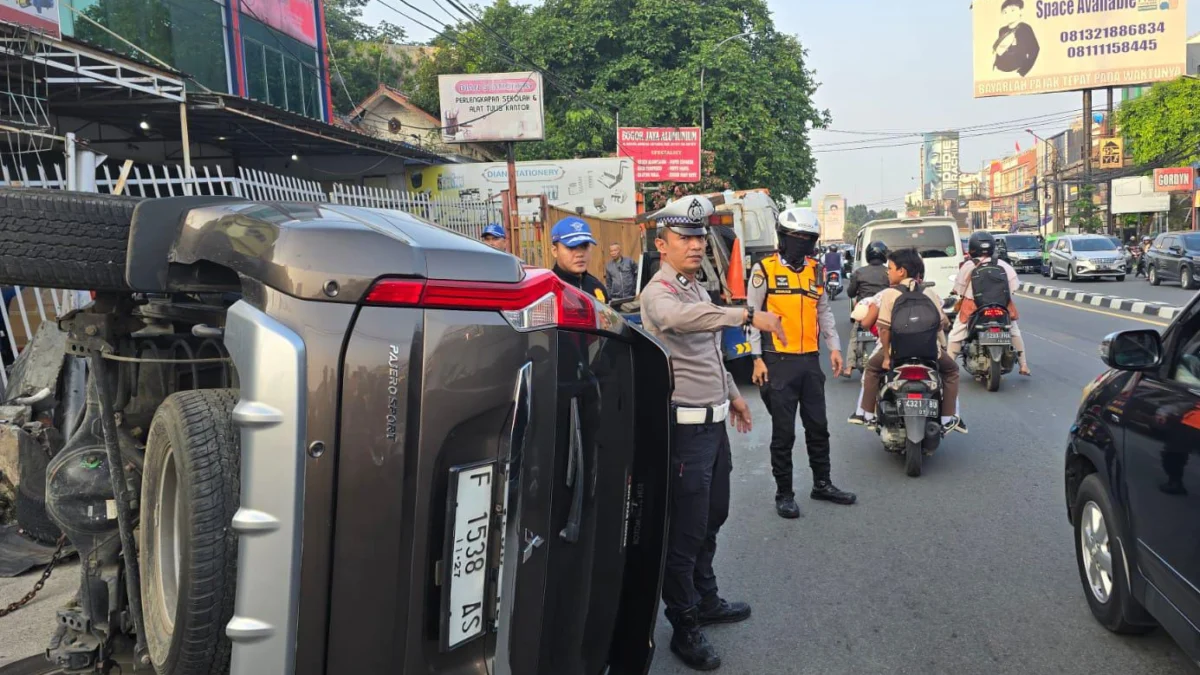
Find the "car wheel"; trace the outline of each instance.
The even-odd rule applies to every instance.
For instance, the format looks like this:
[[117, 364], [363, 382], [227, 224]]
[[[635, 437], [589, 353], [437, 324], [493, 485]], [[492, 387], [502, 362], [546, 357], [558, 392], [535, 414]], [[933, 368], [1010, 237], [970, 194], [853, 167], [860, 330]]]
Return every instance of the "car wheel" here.
[[1048, 275], [1051, 281], [1056, 280], [1058, 277], [1053, 263], [1048, 266]]
[[1075, 270], [1075, 268], [1072, 264], [1068, 263], [1067, 272], [1067, 277], [1069, 282], [1074, 283], [1077, 281]]
[[1116, 282], [1121, 282], [1125, 281], [1126, 277], [1126, 275], [1119, 275], [1115, 277]]
[[238, 505], [240, 493], [240, 436], [231, 418], [238, 396], [236, 390], [201, 390], [175, 393], [167, 398], [154, 415], [147, 444], [141, 494], [139, 559], [147, 645], [152, 664], [160, 675], [207, 675], [228, 669], [232, 647], [224, 628], [232, 617], [238, 541], [230, 525]]
[[1191, 290], [1194, 286], [1194, 282], [1193, 273], [1189, 267], [1184, 266], [1181, 268], [1180, 275], [1181, 287], [1185, 290]]
[[1157, 269], [1153, 266], [1148, 268], [1147, 274], [1147, 278], [1149, 282], [1152, 286], [1158, 286], [1161, 284], [1161, 280], [1158, 275]]
[[1078, 571], [1089, 606], [1095, 619], [1108, 630], [1118, 633], [1134, 634], [1147, 632], [1151, 627], [1129, 621], [1128, 616], [1142, 610], [1130, 593], [1130, 586], [1125, 574], [1126, 567], [1122, 533], [1107, 490], [1097, 474], [1091, 474], [1083, 480], [1078, 491], [1074, 508], [1075, 518], [1074, 536]]

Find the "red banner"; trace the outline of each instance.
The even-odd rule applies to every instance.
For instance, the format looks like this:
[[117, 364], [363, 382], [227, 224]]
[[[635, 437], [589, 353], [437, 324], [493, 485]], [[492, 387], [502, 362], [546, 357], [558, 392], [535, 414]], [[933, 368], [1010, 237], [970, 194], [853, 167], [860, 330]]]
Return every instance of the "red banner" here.
[[698, 127], [682, 128], [618, 128], [618, 155], [634, 159], [634, 174], [636, 182], [662, 182], [666, 181], [690, 183], [699, 181], [701, 176], [701, 133]]
[[1185, 192], [1193, 190], [1194, 172], [1193, 167], [1173, 167], [1171, 168], [1160, 168], [1154, 170], [1154, 186], [1155, 192]]
[[[241, 0], [242, 11], [251, 17], [309, 46], [317, 47], [317, 27], [314, 0]], [[269, 45], [273, 48], [279, 48], [275, 45]]]

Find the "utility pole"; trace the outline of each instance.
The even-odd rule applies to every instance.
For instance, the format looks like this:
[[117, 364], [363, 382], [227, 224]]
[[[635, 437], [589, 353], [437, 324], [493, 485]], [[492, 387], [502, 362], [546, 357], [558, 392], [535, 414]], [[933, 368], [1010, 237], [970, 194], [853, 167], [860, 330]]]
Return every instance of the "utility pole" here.
[[[1091, 178], [1092, 164], [1091, 160], [1092, 142], [1092, 90], [1083, 90], [1083, 125], [1084, 143], [1083, 154], [1084, 184], [1091, 186]], [[1094, 200], [1094, 186], [1093, 189], [1093, 195], [1092, 199]]]
[[[1115, 138], [1113, 118], [1114, 110], [1114, 89], [1110, 86], [1107, 90], [1108, 101], [1107, 102], [1107, 113], [1105, 121], [1106, 138]], [[1106, 224], [1107, 230], [1110, 235], [1115, 234], [1115, 219], [1112, 209], [1112, 180], [1108, 180], [1106, 192]]]

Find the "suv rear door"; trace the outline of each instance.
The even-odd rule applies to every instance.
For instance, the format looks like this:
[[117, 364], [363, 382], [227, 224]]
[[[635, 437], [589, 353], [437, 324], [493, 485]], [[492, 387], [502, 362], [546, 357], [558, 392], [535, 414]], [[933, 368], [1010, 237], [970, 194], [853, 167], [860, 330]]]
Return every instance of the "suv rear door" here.
[[[1159, 598], [1148, 597], [1148, 607], [1179, 642], [1200, 655], [1200, 636], [1193, 627], [1200, 626], [1200, 440], [1200, 302], [1195, 302], [1165, 335], [1165, 362], [1161, 369], [1136, 375], [1123, 420], [1125, 436], [1123, 460], [1131, 530], [1137, 545], [1136, 563], [1145, 577], [1173, 606], [1164, 605]], [[1177, 609], [1193, 626], [1191, 636], [1172, 630], [1170, 615]]]
[[397, 672], [470, 674], [589, 675], [645, 672], [651, 660], [665, 540], [669, 434], [670, 367], [662, 346], [603, 305], [566, 286], [545, 270], [527, 270], [525, 281], [515, 284], [399, 279], [381, 281], [360, 309], [345, 347], [340, 381], [341, 413], [326, 673], [371, 675]]

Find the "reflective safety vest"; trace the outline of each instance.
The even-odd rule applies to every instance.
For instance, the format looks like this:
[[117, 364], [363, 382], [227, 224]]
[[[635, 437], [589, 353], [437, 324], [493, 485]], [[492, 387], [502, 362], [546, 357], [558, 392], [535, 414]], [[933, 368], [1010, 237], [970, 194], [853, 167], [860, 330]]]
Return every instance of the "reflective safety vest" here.
[[773, 333], [769, 341], [764, 340], [764, 349], [780, 353], [801, 354], [817, 352], [819, 348], [818, 302], [824, 291], [823, 280], [819, 279], [818, 262], [810, 258], [802, 271], [797, 272], [784, 264], [778, 254], [762, 259], [760, 264], [764, 273], [767, 289], [765, 310], [780, 315], [787, 340], [786, 347], [780, 346]]

